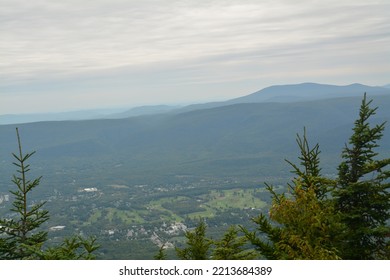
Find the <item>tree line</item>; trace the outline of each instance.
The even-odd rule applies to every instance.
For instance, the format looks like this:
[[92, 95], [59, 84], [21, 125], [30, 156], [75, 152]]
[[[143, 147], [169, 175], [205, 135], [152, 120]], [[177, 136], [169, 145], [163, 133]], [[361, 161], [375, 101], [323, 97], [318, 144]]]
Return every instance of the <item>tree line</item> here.
[[[341, 162], [337, 168], [338, 173], [335, 179], [322, 175], [320, 165], [320, 149], [319, 144], [310, 147], [305, 130], [302, 136], [297, 135], [296, 141], [300, 151], [299, 164], [286, 160], [291, 165], [294, 177], [287, 187], [288, 191], [281, 194], [276, 193], [272, 185], [265, 184], [272, 198], [269, 213], [260, 215], [252, 219], [256, 226], [255, 230], [251, 231], [242, 226], [231, 226], [219, 241], [206, 237], [207, 225], [202, 219], [194, 230], [185, 232], [185, 246], [175, 248], [177, 258], [186, 260], [191, 259], [207, 259], [232, 260], [261, 258], [274, 259], [390, 259], [390, 228], [389, 224], [390, 212], [390, 172], [389, 168], [390, 158], [379, 159], [376, 150], [379, 146], [378, 141], [382, 138], [386, 122], [372, 126], [368, 121], [376, 112], [378, 108], [370, 108], [372, 101], [364, 94], [357, 119], [354, 124], [353, 132], [341, 153]], [[12, 180], [16, 188], [10, 192], [14, 198], [11, 211], [15, 213], [15, 219], [0, 219], [0, 259], [93, 259], [95, 251], [99, 248], [95, 237], [84, 238], [79, 236], [66, 237], [61, 245], [51, 247], [45, 246], [48, 232], [38, 230], [40, 226], [49, 219], [49, 212], [43, 209], [45, 202], [29, 205], [28, 194], [39, 185], [41, 178], [31, 180], [26, 177], [31, 167], [26, 163], [34, 153], [23, 154], [18, 128], [16, 129], [18, 145], [18, 154], [13, 154], [17, 171]], [[154, 257], [158, 260], [168, 258], [163, 245]]]
[[31, 259], [52, 260], [62, 260], [95, 259], [94, 253], [99, 247], [95, 237], [84, 238], [80, 236], [76, 236], [66, 237], [59, 246], [44, 247], [48, 237], [48, 232], [39, 229], [42, 224], [49, 220], [49, 212], [43, 209], [45, 202], [37, 203], [33, 205], [29, 205], [29, 196], [32, 190], [39, 186], [41, 178], [29, 179], [28, 174], [30, 167], [28, 160], [35, 152], [23, 154], [18, 128], [16, 128], [18, 147], [18, 153], [12, 153], [15, 160], [14, 164], [17, 168], [17, 174], [13, 176], [12, 181], [16, 188], [10, 191], [14, 198], [12, 205], [11, 212], [16, 213], [15, 218], [9, 219], [0, 218], [0, 259], [9, 260]]
[[[206, 237], [206, 224], [202, 220], [194, 231], [185, 233], [186, 243], [184, 248], [176, 248], [176, 256], [181, 259], [252, 259], [256, 250], [257, 257], [271, 259], [315, 259], [319, 260], [332, 259], [353, 259], [362, 260], [390, 258], [390, 228], [389, 224], [390, 212], [390, 170], [386, 169], [390, 163], [390, 158], [376, 159], [379, 154], [375, 151], [379, 146], [378, 142], [382, 137], [386, 122], [371, 126], [369, 120], [376, 112], [377, 108], [370, 108], [372, 101], [364, 94], [357, 119], [354, 124], [353, 133], [341, 154], [342, 161], [337, 168], [338, 174], [336, 178], [329, 178], [321, 175], [319, 143], [310, 148], [305, 129], [303, 136], [297, 135], [296, 141], [300, 150], [299, 165], [287, 160], [295, 176], [288, 186], [288, 192], [281, 194], [276, 193], [272, 185], [265, 184], [272, 197], [272, 202], [268, 215], [262, 214], [252, 219], [257, 228], [253, 232], [243, 227], [229, 229], [221, 240], [214, 241]], [[155, 257], [159, 259], [164, 258], [163, 247]], [[247, 243], [251, 244], [253, 249], [247, 249]]]

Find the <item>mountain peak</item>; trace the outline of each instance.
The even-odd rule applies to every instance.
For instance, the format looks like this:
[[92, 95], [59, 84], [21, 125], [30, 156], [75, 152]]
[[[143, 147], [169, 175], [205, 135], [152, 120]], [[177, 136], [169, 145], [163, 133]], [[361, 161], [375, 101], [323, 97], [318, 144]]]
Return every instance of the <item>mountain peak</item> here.
[[374, 87], [356, 83], [348, 85], [337, 85], [321, 84], [309, 82], [297, 84], [277, 85], [271, 86], [246, 96], [230, 100], [229, 103], [248, 103], [271, 102], [295, 102], [313, 100], [330, 99], [328, 98], [342, 97], [361, 96], [366, 92], [370, 94], [389, 94], [390, 92], [388, 89], [380, 87]]

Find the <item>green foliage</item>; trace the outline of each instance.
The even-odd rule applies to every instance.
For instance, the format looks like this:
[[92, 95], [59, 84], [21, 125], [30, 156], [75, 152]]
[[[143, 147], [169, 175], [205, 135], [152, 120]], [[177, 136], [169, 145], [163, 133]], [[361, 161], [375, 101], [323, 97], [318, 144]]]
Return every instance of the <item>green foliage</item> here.
[[38, 186], [41, 178], [38, 178], [31, 181], [27, 177], [30, 167], [27, 161], [34, 153], [23, 154], [18, 129], [16, 129], [17, 135], [19, 154], [12, 154], [17, 161], [13, 164], [18, 167], [17, 175], [14, 175], [12, 181], [17, 187], [16, 191], [11, 191], [15, 198], [11, 210], [17, 215], [17, 219], [0, 219], [0, 235], [7, 236], [2, 240], [0, 250], [0, 258], [5, 259], [21, 259], [30, 258], [34, 251], [39, 250], [47, 239], [47, 232], [37, 230], [43, 223], [49, 219], [48, 211], [42, 209], [45, 203], [40, 203], [30, 206], [28, 204], [28, 196], [32, 190]]
[[39, 252], [39, 259], [48, 260], [88, 260], [95, 259], [94, 252], [101, 246], [96, 244], [96, 237], [83, 238], [79, 236], [74, 236], [72, 237], [65, 238], [61, 245], [56, 247], [51, 247], [42, 252]]
[[390, 199], [389, 184], [390, 172], [383, 169], [390, 164], [390, 158], [379, 160], [374, 159], [379, 154], [374, 150], [379, 147], [378, 142], [383, 135], [385, 122], [374, 126], [370, 126], [368, 119], [376, 113], [377, 108], [370, 108], [371, 101], [367, 101], [365, 94], [360, 107], [359, 117], [355, 122], [352, 135], [349, 140], [349, 146], [346, 145], [342, 152], [342, 157], [344, 161], [338, 166], [339, 178], [336, 188], [333, 193], [337, 209], [342, 213], [342, 220], [346, 224], [348, 229], [345, 235], [342, 250], [344, 259], [373, 259], [384, 258], [389, 255], [388, 238], [390, 233], [390, 229], [387, 223], [390, 217]]
[[41, 177], [30, 181], [27, 176], [31, 166], [26, 162], [35, 152], [23, 154], [18, 128], [16, 129], [18, 145], [18, 154], [12, 154], [16, 160], [14, 164], [17, 168], [17, 175], [14, 175], [12, 181], [17, 187], [16, 191], [10, 191], [14, 196], [15, 199], [12, 205], [11, 211], [14, 212], [17, 218], [9, 219], [0, 219], [0, 259], [9, 259], [13, 260], [22, 259], [94, 259], [93, 252], [97, 250], [100, 246], [96, 244], [96, 238], [91, 237], [87, 239], [76, 237], [65, 238], [63, 242], [60, 246], [43, 249], [44, 244], [47, 240], [47, 231], [39, 231], [39, 227], [49, 219], [49, 212], [43, 209], [45, 202], [37, 203], [33, 205], [29, 205], [29, 196], [31, 191], [39, 185]]
[[250, 232], [244, 229], [246, 236], [261, 254], [269, 259], [339, 259], [336, 245], [338, 238], [338, 234], [342, 229], [342, 225], [339, 220], [339, 216], [334, 213], [333, 205], [325, 199], [329, 186], [332, 181], [322, 177], [319, 166], [319, 155], [320, 153], [318, 144], [312, 149], [310, 149], [305, 132], [302, 139], [298, 134], [297, 142], [301, 152], [300, 161], [300, 165], [304, 167], [303, 171], [296, 165], [288, 161], [294, 169], [292, 172], [298, 176], [293, 179], [293, 184], [289, 184], [291, 194], [278, 194], [274, 192], [272, 186], [266, 185], [273, 197], [272, 205], [269, 214], [271, 220], [270, 222], [264, 214], [262, 214], [252, 220], [258, 225], [258, 231], [264, 235], [259, 236], [254, 232]]
[[[248, 244], [248, 239], [244, 236], [239, 236], [240, 230], [234, 226], [230, 226], [223, 236], [220, 240], [213, 240], [206, 237], [206, 231], [207, 227], [204, 221], [202, 219], [193, 231], [187, 231], [185, 235], [187, 247], [183, 249], [176, 248], [176, 253], [179, 259], [186, 260], [205, 260], [209, 259], [218, 260], [249, 260], [254, 259], [258, 256], [255, 251], [247, 246]], [[163, 250], [161, 247], [159, 252], [155, 258], [158, 259], [165, 259], [159, 257], [163, 256]]]
[[[297, 176], [293, 180], [300, 180], [300, 189], [308, 190], [309, 188], [313, 189], [318, 199], [323, 199], [329, 191], [330, 187], [334, 185], [334, 181], [323, 177], [321, 174], [320, 161], [319, 156], [321, 152], [318, 143], [312, 148], [310, 148], [306, 135], [306, 129], [304, 129], [303, 139], [300, 135], [297, 135], [296, 141], [298, 145], [301, 154], [298, 158], [300, 161], [300, 165], [304, 168], [302, 170], [295, 164], [288, 160], [286, 160], [293, 168], [292, 172]], [[296, 186], [291, 186], [289, 183], [290, 190], [294, 192]]]
[[[42, 135], [33, 125], [31, 136], [30, 140], [38, 139], [47, 143], [34, 143], [46, 157], [43, 165], [44, 178], [49, 178], [51, 184], [58, 185], [59, 194], [50, 205], [40, 202], [31, 205], [30, 191], [45, 192], [45, 188], [34, 188], [41, 183], [41, 178], [28, 180], [29, 168], [28, 162], [34, 153], [23, 155], [19, 139], [19, 153], [14, 156], [18, 170], [12, 180], [16, 188], [11, 191], [14, 197], [11, 219], [0, 218], [0, 259], [91, 259], [96, 248], [95, 240], [76, 237], [65, 238], [59, 246], [47, 247], [47, 232], [39, 230], [49, 215], [44, 208], [55, 205], [49, 212], [62, 224], [71, 225], [85, 231], [118, 229], [114, 236], [102, 236], [106, 245], [105, 258], [129, 258], [130, 252], [127, 246], [131, 243], [131, 258], [152, 258], [156, 246], [139, 239], [129, 240], [126, 235], [129, 224], [159, 225], [162, 216], [170, 221], [179, 221], [199, 215], [195, 210], [208, 217], [209, 230], [218, 231], [217, 226], [229, 221], [235, 224], [245, 223], [247, 218], [264, 205], [253, 199], [252, 194], [244, 190], [236, 193], [235, 189], [254, 178], [254, 170], [261, 170], [262, 174], [270, 177], [269, 182], [277, 184], [284, 175], [275, 165], [274, 159], [282, 152], [290, 152], [291, 148], [282, 141], [284, 133], [290, 134], [298, 128], [301, 118], [289, 119], [290, 123], [286, 124], [287, 116], [306, 116], [314, 112], [316, 121], [310, 120], [305, 124], [320, 138], [335, 128], [317, 125], [327, 116], [334, 118], [348, 117], [349, 113], [335, 116], [337, 111], [327, 112], [340, 103], [334, 101], [317, 107], [293, 107], [294, 111], [283, 111], [286, 107], [278, 107], [269, 111], [259, 110], [259, 105], [249, 105], [242, 108], [221, 108], [212, 123], [208, 117], [195, 114], [185, 115], [192, 118], [182, 123], [178, 122], [173, 125], [179, 134], [168, 132], [161, 137], [140, 137], [137, 141], [138, 145], [128, 145], [128, 141], [118, 141], [108, 146], [105, 138], [98, 146], [84, 140], [84, 134], [75, 140], [74, 133], [65, 132], [55, 124]], [[252, 232], [242, 227], [245, 236], [241, 237], [236, 229], [229, 229], [219, 241], [206, 237], [206, 228], [187, 233], [185, 249], [176, 249], [177, 257], [185, 259], [227, 259], [246, 258], [247, 240], [265, 257], [271, 259], [381, 259], [390, 257], [389, 228], [389, 159], [376, 159], [385, 123], [374, 126], [369, 126], [368, 119], [376, 113], [364, 96], [359, 116], [348, 145], [343, 151], [338, 177], [330, 179], [321, 175], [319, 145], [310, 148], [305, 133], [296, 139], [300, 152], [298, 164], [287, 161], [291, 166], [294, 176], [287, 193], [280, 195], [272, 186], [266, 185], [272, 196], [272, 206], [269, 213], [264, 213], [253, 219], [258, 229]], [[114, 190], [104, 189], [105, 199], [99, 199], [91, 194], [75, 193], [81, 184], [110, 186], [113, 177], [116, 184], [131, 184], [148, 183], [149, 187]], [[213, 135], [213, 139], [222, 139], [219, 135], [229, 135], [224, 141], [215, 145], [206, 137], [200, 143], [196, 135], [202, 135], [203, 123], [206, 119], [211, 124], [210, 133], [214, 133], [214, 127], [227, 129]], [[260, 122], [272, 111], [282, 111], [276, 123]], [[92, 126], [88, 123], [72, 123], [73, 131], [89, 131]], [[179, 150], [174, 140], [180, 142], [183, 148], [191, 144], [196, 148], [185, 154], [174, 154]], [[80, 151], [87, 146], [92, 147], [96, 160], [91, 160], [90, 153], [86, 153], [87, 158], [78, 157]], [[239, 139], [235, 138], [230, 122], [240, 129], [245, 121], [245, 128]], [[145, 123], [118, 122], [118, 132], [125, 126], [144, 127]], [[168, 185], [169, 193], [153, 187], [169, 177]], [[168, 174], [197, 174], [182, 186], [183, 179]], [[53, 139], [46, 132], [52, 129], [58, 129], [59, 143], [53, 144]], [[122, 147], [126, 143], [126, 153], [115, 153], [115, 159], [111, 159], [113, 147]], [[52, 147], [64, 147], [57, 155], [63, 156], [59, 162], [55, 153], [49, 157]], [[198, 133], [190, 125], [187, 130], [181, 130], [194, 122], [192, 117], [199, 118]], [[239, 174], [237, 182], [226, 187], [226, 173], [230, 179]], [[110, 166], [119, 166], [123, 164], [122, 168], [107, 168], [107, 173], [97, 174], [96, 170]], [[163, 246], [155, 257], [159, 259], [167, 258]], [[226, 121], [224, 110], [232, 110], [232, 121]], [[214, 192], [209, 192], [209, 185], [222, 190], [218, 197]], [[156, 147], [147, 153], [143, 153], [142, 145]], [[334, 146], [338, 134], [334, 133], [328, 145]], [[134, 167], [136, 176], [122, 172]], [[77, 184], [64, 183], [70, 177], [77, 180]], [[350, 100], [347, 106], [342, 105], [340, 111], [350, 110]], [[165, 139], [164, 150], [156, 140]], [[152, 163], [160, 166], [150, 173]], [[110, 156], [101, 156], [103, 147]], [[160, 120], [149, 128], [160, 127]], [[197, 180], [209, 176], [211, 181]], [[259, 191], [260, 201], [266, 201]], [[67, 198], [77, 196], [77, 200], [72, 201]], [[324, 174], [331, 170], [325, 165]], [[386, 152], [390, 145], [385, 141]], [[182, 133], [189, 138], [182, 140]], [[70, 149], [74, 157], [68, 157]], [[334, 167], [339, 163], [330, 161]], [[126, 134], [125, 139], [134, 139]], [[53, 168], [53, 163], [62, 168]], [[93, 130], [101, 130], [97, 125]], [[176, 253], [168, 250], [168, 255]], [[252, 117], [248, 118], [249, 108]], [[147, 155], [153, 155], [152, 161]], [[12, 141], [6, 141], [2, 146]]]
[[248, 241], [245, 236], [238, 236], [239, 229], [234, 226], [231, 226], [224, 235], [221, 240], [214, 241], [215, 248], [213, 250], [212, 255], [212, 259], [217, 260], [247, 260], [256, 259], [257, 255], [254, 250], [250, 249], [244, 249]]
[[167, 255], [165, 251], [165, 244], [161, 245], [163, 246], [160, 246], [158, 253], [154, 256], [154, 259], [157, 260], [165, 260], [167, 259]]
[[379, 147], [377, 141], [381, 139], [385, 123], [371, 127], [367, 121], [377, 110], [369, 107], [371, 101], [367, 102], [365, 94], [360, 109], [359, 117], [356, 121], [349, 143], [351, 147], [346, 146], [342, 153], [343, 162], [339, 166], [339, 175], [335, 180], [326, 178], [321, 175], [319, 165], [319, 148], [318, 144], [311, 150], [308, 144], [305, 132], [303, 138], [297, 136], [297, 143], [301, 151], [300, 162], [303, 170], [298, 166], [288, 161], [293, 168], [293, 172], [296, 176], [290, 186], [290, 194], [277, 194], [273, 191], [272, 186], [266, 186], [272, 195], [273, 199], [269, 214], [270, 221], [263, 213], [252, 220], [258, 225], [257, 231], [253, 232], [243, 229], [248, 239], [262, 255], [269, 259], [382, 259], [390, 257], [389, 244], [390, 229], [388, 224], [390, 216], [390, 200], [389, 185], [390, 172], [383, 169], [390, 164], [390, 159], [374, 160], [378, 154], [373, 150]]
[[176, 252], [179, 259], [186, 260], [205, 260], [209, 259], [210, 252], [209, 251], [213, 241], [206, 237], [206, 224], [202, 219], [197, 226], [193, 231], [187, 231], [185, 234], [186, 240], [187, 238], [186, 245], [187, 245], [184, 249], [176, 248]]
[[316, 188], [303, 189], [297, 181], [295, 187], [293, 199], [281, 195], [277, 203], [274, 203], [270, 211], [270, 218], [274, 221], [284, 226], [280, 233], [280, 239], [276, 244], [276, 251], [281, 259], [339, 259], [339, 253], [337, 249], [337, 243], [339, 239], [340, 233], [343, 229], [343, 225], [340, 221], [339, 216], [334, 213], [333, 205], [327, 201], [322, 201], [317, 198]]
[[[244, 233], [246, 237], [249, 241], [261, 255], [271, 260], [280, 259], [280, 255], [276, 249], [276, 245], [281, 239], [282, 232], [281, 228], [273, 225], [264, 214], [261, 213], [259, 216], [253, 218], [252, 221], [257, 224], [257, 231], [250, 232], [244, 227], [241, 228]], [[261, 236], [258, 235], [259, 232]]]

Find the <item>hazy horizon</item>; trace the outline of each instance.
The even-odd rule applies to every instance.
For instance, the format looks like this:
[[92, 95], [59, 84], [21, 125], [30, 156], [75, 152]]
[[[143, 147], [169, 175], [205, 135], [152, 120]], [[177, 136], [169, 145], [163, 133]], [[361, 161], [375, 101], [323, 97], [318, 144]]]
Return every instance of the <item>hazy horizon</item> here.
[[390, 58], [390, 24], [387, 13], [390, 5], [387, 1], [337, 1], [329, 0], [318, 2], [303, 0], [298, 3], [285, 0], [273, 1], [257, 1], [253, 0], [173, 1], [155, 0], [139, 1], [101, 0], [91, 3], [72, 0], [66, 2], [43, 0], [29, 2], [0, 0], [2, 8], [0, 15], [0, 33], [2, 40], [0, 47], [0, 115], [9, 114], [56, 112], [64, 112], [102, 108], [128, 108], [146, 105], [169, 104], [186, 104], [225, 100], [246, 95], [272, 85], [311, 82], [324, 84], [345, 85], [357, 83], [373, 86], [387, 85], [390, 68], [388, 62]]

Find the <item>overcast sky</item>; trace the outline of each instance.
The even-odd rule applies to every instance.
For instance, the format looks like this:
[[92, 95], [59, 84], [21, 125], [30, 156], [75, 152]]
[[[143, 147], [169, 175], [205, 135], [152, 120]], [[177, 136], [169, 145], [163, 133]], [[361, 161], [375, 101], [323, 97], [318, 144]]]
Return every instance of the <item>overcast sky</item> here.
[[390, 83], [390, 1], [358, 0], [184, 0], [0, 0], [0, 114], [15, 113], [66, 111], [88, 108], [115, 107], [129, 107], [148, 104], [178, 104], [226, 99], [246, 95], [270, 85], [313, 82], [343, 85], [357, 82], [369, 85], [382, 85]]

